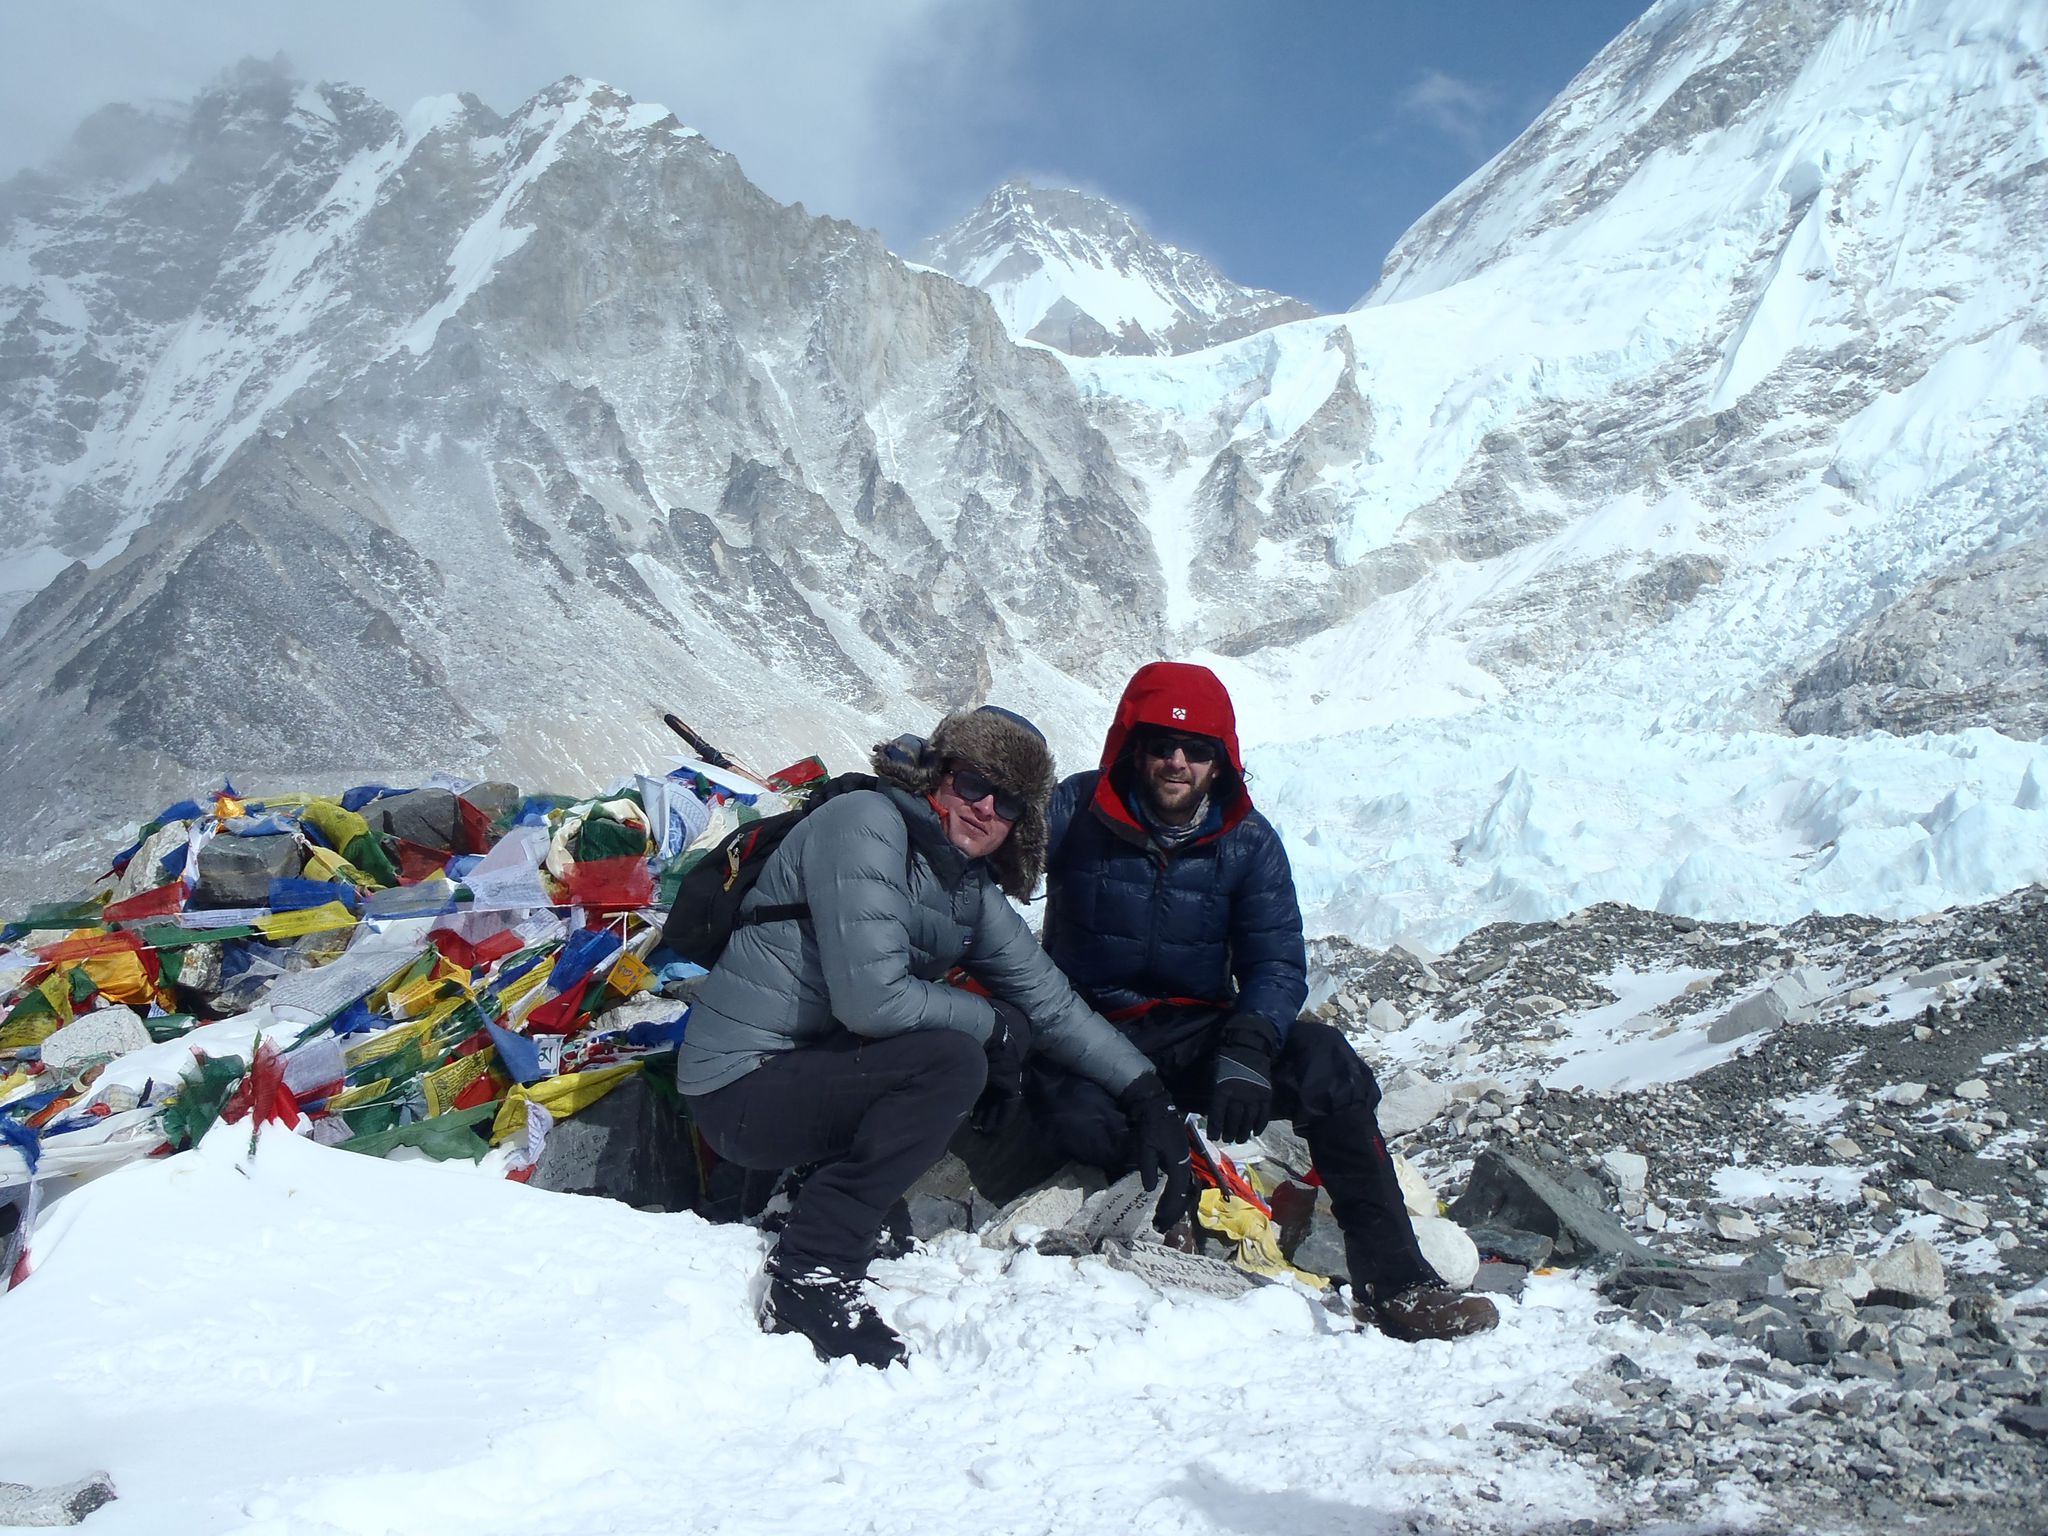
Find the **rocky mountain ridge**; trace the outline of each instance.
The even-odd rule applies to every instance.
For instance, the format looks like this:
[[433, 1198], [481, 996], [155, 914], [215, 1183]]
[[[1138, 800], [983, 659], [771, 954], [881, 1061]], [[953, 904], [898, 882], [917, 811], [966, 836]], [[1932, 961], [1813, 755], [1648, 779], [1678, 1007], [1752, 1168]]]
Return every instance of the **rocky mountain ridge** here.
[[[1070, 381], [1046, 354], [1011, 345], [978, 294], [890, 259], [875, 236], [771, 202], [696, 134], [601, 87], [566, 81], [501, 121], [471, 99], [428, 103], [403, 122], [351, 93], [252, 70], [196, 104], [170, 161], [137, 189], [119, 165], [85, 188], [29, 176], [7, 188], [6, 229], [36, 276], [10, 319], [8, 540], [71, 563], [26, 603], [8, 632], [11, 812], [48, 805], [51, 761], [112, 774], [148, 751], [182, 763], [374, 768], [481, 751], [558, 778], [561, 764], [643, 756], [660, 736], [651, 705], [684, 691], [708, 730], [745, 729], [759, 750], [865, 745], [874, 717], [985, 692], [994, 664], [1045, 666], [1108, 683], [1103, 658], [1150, 644], [1153, 578], [1125, 479], [1083, 418]], [[80, 310], [66, 349], [37, 340]], [[190, 291], [166, 292], [164, 265], [180, 266]]]

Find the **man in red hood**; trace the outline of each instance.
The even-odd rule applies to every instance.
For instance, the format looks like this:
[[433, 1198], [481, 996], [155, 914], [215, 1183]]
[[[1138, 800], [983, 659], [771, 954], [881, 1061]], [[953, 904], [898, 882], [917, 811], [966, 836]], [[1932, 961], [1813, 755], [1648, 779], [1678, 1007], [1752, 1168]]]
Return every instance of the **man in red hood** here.
[[[1498, 1315], [1490, 1300], [1449, 1291], [1421, 1253], [1374, 1112], [1380, 1093], [1372, 1074], [1336, 1028], [1299, 1016], [1307, 994], [1305, 944], [1290, 867], [1278, 833], [1251, 804], [1229, 694], [1212, 671], [1187, 663], [1157, 662], [1138, 669], [1118, 704], [1098, 769], [1065, 779], [1048, 809], [1049, 885], [1044, 945], [1079, 992], [1146, 1054], [1178, 1109], [1204, 1113], [1216, 1141], [1241, 1142], [1257, 1135], [1276, 1114], [1290, 1120], [1307, 1142], [1343, 1233], [1359, 1318], [1403, 1339], [1456, 1337], [1493, 1327]], [[1128, 1114], [1098, 1086], [1042, 1061], [1031, 1073], [1028, 1098], [1041, 1131], [1068, 1157], [1117, 1173], [1135, 1162]]]

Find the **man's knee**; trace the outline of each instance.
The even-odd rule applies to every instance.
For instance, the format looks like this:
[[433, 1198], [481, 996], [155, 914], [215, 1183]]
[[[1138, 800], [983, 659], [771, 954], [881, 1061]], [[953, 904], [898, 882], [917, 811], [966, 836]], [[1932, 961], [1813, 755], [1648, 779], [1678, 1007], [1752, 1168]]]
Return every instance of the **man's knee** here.
[[1338, 1028], [1324, 1022], [1305, 1018], [1294, 1023], [1275, 1063], [1275, 1085], [1292, 1118], [1308, 1123], [1342, 1111], [1374, 1111], [1381, 1097], [1375, 1076]]
[[910, 1044], [905, 1049], [917, 1058], [911, 1075], [931, 1096], [971, 1106], [986, 1084], [988, 1065], [984, 1046], [963, 1032], [951, 1029], [936, 1029], [895, 1037]]

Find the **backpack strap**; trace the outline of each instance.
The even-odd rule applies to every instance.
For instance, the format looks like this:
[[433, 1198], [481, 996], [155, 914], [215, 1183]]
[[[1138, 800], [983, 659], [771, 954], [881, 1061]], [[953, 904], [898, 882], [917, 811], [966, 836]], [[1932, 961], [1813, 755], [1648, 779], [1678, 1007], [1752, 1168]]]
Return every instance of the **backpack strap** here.
[[[752, 911], [737, 914], [731, 923], [734, 929], [786, 921], [808, 921], [813, 917], [808, 903], [777, 903], [762, 906]], [[879, 787], [879, 781], [869, 776], [848, 774], [841, 776], [841, 780], [864, 779], [864, 783], [840, 783], [816, 803], [806, 808], [806, 815], [825, 799], [851, 790]], [[912, 876], [915, 852], [914, 841], [906, 819], [906, 851], [905, 878], [906, 890]]]
[[791, 920], [807, 920], [811, 915], [809, 905], [801, 903], [783, 903], [763, 906], [753, 911], [736, 915], [732, 925], [734, 929]]

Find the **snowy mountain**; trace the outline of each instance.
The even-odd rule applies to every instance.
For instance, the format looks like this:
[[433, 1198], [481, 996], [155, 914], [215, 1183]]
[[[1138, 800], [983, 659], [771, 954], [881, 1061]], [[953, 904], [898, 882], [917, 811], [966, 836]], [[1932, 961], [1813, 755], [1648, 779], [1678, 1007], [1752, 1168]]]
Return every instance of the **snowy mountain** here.
[[1116, 355], [1165, 356], [1190, 352], [1315, 314], [1313, 307], [1280, 294], [1235, 285], [1200, 256], [1154, 240], [1122, 208], [1076, 190], [1045, 188], [1015, 179], [997, 188], [972, 214], [917, 249], [914, 259], [989, 294], [1011, 335], [1040, 342], [1076, 356]]
[[546, 784], [643, 758], [660, 744], [663, 701], [760, 755], [863, 751], [879, 722], [983, 692], [998, 671], [1048, 677], [1050, 696], [1113, 684], [1118, 658], [1157, 645], [1157, 579], [1131, 495], [1056, 359], [1011, 344], [978, 294], [892, 259], [872, 234], [771, 202], [723, 155], [664, 111], [572, 79], [501, 120], [471, 98], [426, 101], [403, 120], [346, 87], [303, 88], [267, 67], [248, 66], [179, 116], [148, 121], [116, 109], [88, 123], [69, 162], [0, 191], [5, 343], [13, 363], [0, 429], [0, 518], [20, 610], [6, 636], [4, 818], [39, 841], [78, 775], [151, 798], [197, 771], [386, 773], [453, 758]]
[[1785, 740], [1784, 729], [2005, 727], [2038, 737], [2040, 527], [2048, 478], [2048, 334], [2042, 327], [2048, 148], [2048, 14], [2012, 0], [1941, 4], [1660, 4], [1604, 51], [1529, 131], [1416, 226], [1360, 310], [1270, 331], [1189, 360], [1094, 359], [1071, 365], [1121, 461], [1144, 482], [1174, 631], [1219, 653], [1239, 695], [1267, 700], [1251, 726], [1325, 923], [1448, 940], [1485, 920], [1553, 915], [1597, 900], [1781, 918], [1812, 907], [1942, 905], [1946, 879], [1986, 860], [2022, 883], [2048, 870], [2033, 778], [2040, 751], [1994, 741]]
[[[1416, 227], [1360, 310], [1273, 326], [1181, 356], [1070, 356], [1014, 341], [985, 293], [892, 257], [872, 234], [775, 203], [668, 112], [571, 79], [502, 118], [464, 97], [393, 113], [353, 91], [250, 66], [179, 113], [113, 109], [88, 123], [65, 161], [0, 188], [0, 544], [17, 614], [0, 643], [0, 824], [15, 847], [46, 849], [95, 821], [86, 800], [159, 803], [222, 771], [293, 785], [448, 767], [567, 788], [641, 765], [664, 745], [654, 712], [670, 704], [753, 757], [857, 759], [876, 735], [989, 691], [1038, 714], [1069, 765], [1091, 759], [1110, 697], [1132, 664], [1164, 653], [1210, 660], [1234, 687], [1263, 803], [1280, 821], [1319, 929], [1441, 944], [1492, 920], [1548, 918], [1603, 899], [1715, 918], [1928, 909], [2048, 876], [2048, 757], [2039, 746], [2042, 509], [2048, 498], [2048, 366], [2040, 256], [2048, 244], [2048, 17], [2020, 0], [1691, 1], [1654, 6], [1519, 139]], [[1038, 227], [1125, 229], [1097, 206], [1056, 219], [1033, 190]]]

